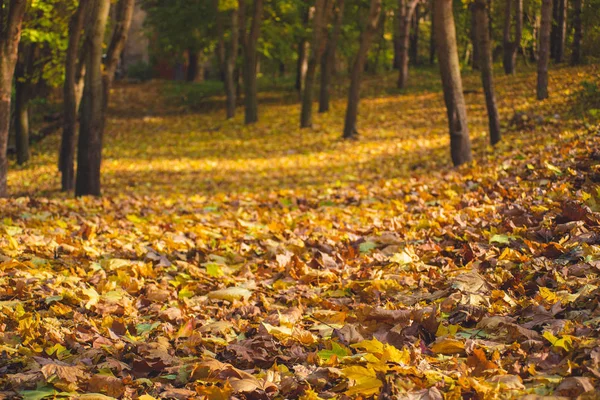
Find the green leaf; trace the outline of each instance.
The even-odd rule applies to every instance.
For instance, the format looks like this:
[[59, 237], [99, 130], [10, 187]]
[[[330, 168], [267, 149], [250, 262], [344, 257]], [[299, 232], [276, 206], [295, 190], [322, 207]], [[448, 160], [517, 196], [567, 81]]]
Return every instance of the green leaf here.
[[492, 243], [509, 244], [509, 236], [500, 234], [495, 234], [490, 240], [489, 242]]
[[56, 392], [52, 387], [47, 386], [43, 386], [33, 390], [27, 390], [19, 391], [19, 393], [23, 398], [25, 400], [40, 400], [49, 396], [53, 396]]
[[376, 248], [377, 246], [378, 245], [374, 242], [370, 241], [365, 241], [367, 242], [364, 242], [359, 245], [359, 249], [361, 253], [367, 253]]
[[327, 362], [332, 358], [330, 357], [336, 356], [338, 360], [348, 356], [351, 354], [349, 350], [343, 346], [335, 342], [331, 342], [331, 350], [322, 350], [317, 353], [320, 358]]
[[220, 264], [214, 263], [206, 263], [204, 265], [206, 269], [208, 275], [215, 278], [223, 276], [224, 274]]

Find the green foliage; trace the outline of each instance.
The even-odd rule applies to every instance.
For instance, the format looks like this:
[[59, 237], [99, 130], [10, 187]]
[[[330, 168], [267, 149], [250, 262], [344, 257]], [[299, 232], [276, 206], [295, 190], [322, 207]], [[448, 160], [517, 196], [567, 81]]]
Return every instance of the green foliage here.
[[152, 79], [154, 72], [152, 67], [148, 62], [140, 61], [127, 67], [127, 77], [131, 79], [136, 80], [143, 82]]

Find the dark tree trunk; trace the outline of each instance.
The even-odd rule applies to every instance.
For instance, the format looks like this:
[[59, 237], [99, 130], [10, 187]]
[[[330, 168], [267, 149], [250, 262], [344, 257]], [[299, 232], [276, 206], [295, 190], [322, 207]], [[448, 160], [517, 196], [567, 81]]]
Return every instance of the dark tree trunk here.
[[[506, 0], [505, 17], [503, 35], [503, 64], [505, 73], [510, 75], [515, 73], [515, 67], [517, 54], [519, 49], [522, 36], [523, 0]], [[511, 40], [511, 28], [513, 20], [512, 2], [514, 1], [515, 6], [514, 15], [514, 22], [515, 32], [513, 40]]]
[[198, 74], [199, 65], [198, 54], [194, 49], [191, 48], [187, 50], [188, 56], [188, 64], [186, 76], [186, 80], [189, 82], [195, 82], [197, 78]]
[[88, 46], [86, 57], [86, 71], [84, 91], [82, 101], [82, 107], [77, 159], [76, 187], [75, 192], [76, 196], [91, 195], [101, 195], [100, 173], [104, 108], [104, 94], [102, 70], [103, 42], [110, 6], [110, 0], [95, 0], [93, 11], [94, 18], [87, 34]]
[[74, 167], [75, 151], [75, 145], [77, 121], [77, 114], [79, 102], [77, 96], [77, 75], [78, 57], [83, 27], [86, 14], [86, 8], [90, 0], [80, 0], [79, 5], [69, 24], [69, 39], [66, 57], [65, 72], [65, 79], [63, 89], [64, 120], [58, 167], [61, 174], [61, 189], [64, 191], [69, 191], [73, 189], [75, 181]]
[[567, 0], [558, 0], [558, 9], [557, 32], [555, 55], [554, 59], [556, 63], [562, 62], [564, 57], [566, 36], [567, 16]]
[[[263, 7], [263, 0], [254, 0], [254, 7], [250, 31], [249, 33], [244, 30], [243, 41], [243, 49], [244, 67], [243, 76], [245, 97], [244, 95], [245, 107], [245, 123], [250, 124], [258, 121], [257, 78], [257, 45], [262, 21]], [[243, 22], [246, 18], [246, 0], [242, 0], [238, 2]], [[245, 27], [245, 22], [240, 24], [241, 27]]]
[[476, 0], [473, 11], [475, 16], [476, 24], [475, 22], [476, 45], [480, 59], [479, 62], [483, 86], [485, 95], [489, 126], [490, 142], [493, 145], [500, 141], [501, 136], [498, 112], [495, 96], [493, 80], [493, 70], [491, 48], [488, 25], [486, 0]]
[[312, 127], [312, 108], [314, 89], [315, 76], [318, 64], [323, 54], [325, 45], [324, 38], [326, 32], [328, 20], [332, 9], [334, 0], [316, 0], [315, 7], [315, 11], [313, 19], [313, 36], [310, 48], [310, 53], [302, 99], [300, 125], [301, 128], [307, 128]]
[[235, 75], [235, 69], [238, 52], [239, 40], [239, 13], [237, 8], [234, 8], [231, 12], [231, 36], [229, 45], [229, 49], [226, 55], [225, 74], [226, 108], [226, 114], [228, 120], [235, 116], [236, 100]]
[[470, 37], [473, 50], [472, 60], [471, 65], [473, 69], [479, 69], [480, 54], [479, 53], [480, 48], [477, 44], [477, 35], [476, 30], [477, 30], [476, 26], [477, 22], [476, 19], [475, 2], [469, 4], [469, 9], [471, 18], [470, 33]]
[[542, 0], [540, 35], [540, 39], [537, 72], [537, 99], [542, 100], [548, 98], [548, 67], [550, 55], [552, 20], [552, 0]]
[[345, 0], [337, 0], [336, 5], [334, 26], [329, 38], [327, 41], [326, 49], [321, 59], [321, 79], [319, 103], [319, 112], [322, 113], [329, 111], [330, 104], [330, 91], [331, 79], [336, 58], [336, 52], [338, 40], [340, 35], [342, 26]]
[[583, 0], [573, 0], [573, 28], [574, 28], [572, 49], [571, 60], [571, 65], [577, 65], [581, 63], [581, 43], [583, 38], [582, 21], [582, 6]]
[[21, 35], [21, 29], [23, 18], [27, 4], [27, 0], [13, 0], [9, 1], [0, 1], [0, 6], [4, 6], [4, 16], [0, 30], [0, 197], [4, 197], [8, 195], [7, 184], [8, 162], [7, 157], [7, 153], [11, 108], [11, 97], [12, 83], [15, 66], [17, 59], [18, 47]]
[[436, 1], [432, 0], [430, 2], [431, 14], [430, 12], [431, 26], [430, 32], [429, 55], [429, 64], [432, 65], [435, 63], [436, 48], [435, 41], [435, 33], [434, 35], [435, 28], [434, 21], [435, 23], [434, 14], [434, 10], [435, 2]]
[[369, 13], [366, 26], [361, 35], [359, 49], [352, 67], [350, 87], [349, 90], [343, 135], [344, 138], [349, 139], [357, 137], [358, 133], [356, 126], [359, 98], [360, 100], [360, 86], [367, 56], [373, 37], [376, 32], [382, 5], [382, 0], [371, 0]]
[[550, 53], [550, 57], [554, 59], [556, 55], [558, 44], [558, 39], [559, 35], [558, 30], [559, 10], [559, 6], [560, 0], [552, 0], [552, 17], [551, 36]]
[[408, 81], [409, 61], [410, 24], [415, 9], [419, 1], [420, 0], [398, 0], [398, 11], [397, 24], [399, 28], [398, 46], [399, 68], [399, 76], [397, 86], [398, 88], [402, 89], [406, 87]]
[[456, 39], [456, 34], [452, 6], [452, 0], [435, 0], [434, 16], [435, 20], [435, 31], [439, 63], [447, 112], [450, 135], [450, 144], [452, 160], [455, 166], [471, 161], [471, 145], [468, 131], [466, 109], [462, 86]]
[[[302, 92], [304, 86], [305, 78], [308, 66], [308, 41], [306, 37], [302, 37], [298, 44], [298, 54], [296, 74], [296, 82], [295, 86], [296, 90], [300, 93]], [[310, 21], [311, 11], [310, 7], [306, 6], [304, 10], [303, 19], [303, 26], [307, 28]]]
[[15, 127], [16, 150], [17, 160], [17, 164], [21, 165], [26, 163], [30, 159], [29, 140], [29, 101], [27, 93], [27, 84], [25, 83], [17, 82], [15, 86]]
[[417, 4], [414, 12], [411, 24], [410, 42], [409, 51], [410, 59], [413, 65], [419, 65], [419, 28], [421, 16], [419, 4]]

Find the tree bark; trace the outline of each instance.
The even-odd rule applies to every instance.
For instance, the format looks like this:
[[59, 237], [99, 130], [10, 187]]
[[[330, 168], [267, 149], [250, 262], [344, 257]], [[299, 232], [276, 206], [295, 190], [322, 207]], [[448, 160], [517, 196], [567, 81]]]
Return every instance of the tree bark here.
[[479, 53], [480, 48], [477, 43], [477, 29], [476, 25], [477, 23], [476, 18], [475, 2], [469, 4], [469, 8], [471, 20], [470, 31], [470, 37], [472, 45], [473, 50], [471, 66], [474, 70], [479, 69], [480, 54]]
[[219, 9], [219, 0], [213, 0], [213, 6], [217, 15], [215, 23], [216, 25], [216, 33], [218, 40], [217, 44], [216, 53], [219, 71], [221, 80], [225, 83], [225, 78], [227, 66], [226, 65], [227, 62], [226, 57], [226, 46], [224, 36], [223, 16]]
[[11, 1], [0, 0], [0, 6], [5, 8], [5, 18], [0, 28], [0, 198], [8, 195], [7, 182], [8, 164], [7, 153], [11, 108], [11, 99], [12, 81], [17, 57], [18, 47], [21, 35], [21, 30], [23, 18], [27, 4], [27, 0], [9, 0]]
[[89, 0], [80, 0], [78, 7], [69, 24], [69, 39], [66, 57], [65, 70], [65, 79], [63, 89], [63, 94], [64, 120], [59, 159], [58, 167], [61, 174], [61, 189], [64, 191], [69, 191], [73, 189], [75, 181], [74, 169], [75, 145], [78, 106], [79, 104], [77, 97], [77, 75], [78, 57], [83, 27], [86, 15], [86, 8], [89, 3]]
[[195, 82], [197, 78], [198, 74], [199, 65], [198, 54], [194, 49], [190, 48], [187, 50], [188, 56], [188, 64], [186, 76], [186, 82]]
[[15, 118], [15, 122], [14, 126], [15, 130], [17, 165], [22, 165], [29, 161], [30, 157], [29, 140], [30, 140], [29, 117], [29, 103], [33, 89], [32, 76], [32, 72], [36, 49], [37, 44], [33, 43], [25, 45], [22, 42], [19, 47], [15, 72], [15, 102], [14, 106]]
[[[523, 4], [523, 0], [510, 0], [506, 0], [505, 17], [503, 35], [503, 66], [506, 74], [511, 75], [515, 73], [515, 67], [517, 54], [519, 49], [522, 36]], [[515, 6], [514, 17], [515, 34], [513, 40], [511, 40], [511, 28], [513, 20], [512, 3], [514, 1]]]
[[419, 65], [418, 48], [419, 50], [419, 28], [421, 16], [420, 9], [419, 5], [417, 4], [414, 11], [412, 20], [411, 25], [410, 42], [409, 51], [410, 59], [413, 65]]
[[571, 65], [577, 65], [581, 63], [581, 43], [583, 38], [582, 21], [582, 10], [583, 0], [574, 0], [573, 5], [573, 25], [574, 29], [571, 59]]
[[409, 61], [409, 52], [410, 30], [411, 20], [415, 9], [419, 1], [420, 0], [398, 0], [398, 13], [397, 24], [399, 28], [398, 47], [399, 69], [399, 75], [397, 87], [403, 90], [406, 86], [408, 81]]
[[103, 42], [110, 6], [110, 0], [95, 0], [93, 11], [94, 19], [89, 32], [86, 36], [88, 41], [88, 48], [86, 56], [86, 71], [84, 91], [83, 96], [79, 139], [78, 144], [76, 184], [75, 192], [76, 196], [91, 195], [101, 195], [100, 176], [103, 121], [105, 105], [102, 68]]
[[[305, 78], [308, 66], [308, 40], [303, 36], [298, 44], [298, 54], [296, 76], [296, 82], [295, 86], [296, 90], [300, 93], [302, 92], [304, 86]], [[306, 5], [303, 16], [303, 26], [307, 28], [310, 21], [311, 13], [311, 8]]]
[[[262, 21], [263, 7], [263, 0], [254, 0], [254, 7], [250, 31], [249, 33], [244, 30], [243, 41], [243, 49], [244, 67], [243, 76], [245, 97], [244, 95], [245, 107], [245, 123], [250, 124], [258, 121], [257, 78], [257, 45]], [[244, 22], [246, 18], [246, 0], [240, 0], [238, 2]], [[240, 25], [245, 28], [245, 22]]]
[[566, 36], [567, 16], [567, 0], [558, 0], [558, 12], [557, 29], [557, 33], [555, 55], [555, 62], [558, 63], [562, 62], [564, 57]]
[[334, 26], [326, 45], [326, 49], [321, 59], [321, 78], [319, 102], [319, 112], [322, 113], [329, 111], [330, 105], [330, 89], [334, 66], [336, 58], [336, 53], [338, 40], [341, 32], [345, 2], [344, 0], [337, 0], [336, 5]]
[[328, 20], [332, 9], [334, 0], [316, 0], [315, 7], [315, 11], [313, 21], [313, 35], [310, 49], [310, 53], [302, 99], [300, 125], [301, 128], [307, 128], [312, 127], [312, 109], [315, 75], [319, 61], [323, 55], [325, 45], [324, 38], [326, 32]]
[[434, 21], [435, 23], [434, 14], [434, 10], [435, 2], [436, 1], [432, 0], [430, 2], [431, 13], [430, 14], [431, 23], [430, 32], [429, 55], [429, 64], [432, 65], [435, 63], [436, 46], [435, 41], [435, 33], [434, 35], [435, 28]]
[[235, 73], [236, 62], [238, 53], [239, 39], [239, 13], [237, 7], [231, 10], [231, 37], [229, 45], [229, 49], [226, 55], [225, 74], [226, 107], [226, 116], [228, 120], [235, 117], [236, 102]]
[[548, 67], [550, 55], [552, 20], [552, 0], [542, 0], [540, 35], [540, 40], [537, 71], [537, 99], [542, 100], [548, 98]]
[[482, 83], [485, 95], [489, 126], [490, 142], [493, 145], [500, 141], [501, 137], [499, 118], [494, 89], [492, 57], [489, 33], [486, 0], [476, 0], [474, 4], [475, 25], [476, 45], [478, 49], [479, 58], [479, 64], [481, 72]]
[[452, 6], [452, 0], [435, 0], [435, 6], [434, 10], [436, 43], [444, 94], [444, 98], [447, 110], [450, 138], [451, 155], [455, 167], [472, 160], [470, 140], [468, 130], [466, 108], [463, 92], [456, 40], [456, 34]]
[[382, 0], [371, 0], [369, 12], [366, 27], [362, 33], [358, 52], [354, 61], [351, 74], [351, 79], [348, 98], [343, 135], [343, 138], [349, 139], [358, 137], [358, 133], [356, 126], [358, 107], [360, 96], [360, 87], [365, 64], [369, 49], [375, 33], [377, 29], [377, 25], [382, 6]]

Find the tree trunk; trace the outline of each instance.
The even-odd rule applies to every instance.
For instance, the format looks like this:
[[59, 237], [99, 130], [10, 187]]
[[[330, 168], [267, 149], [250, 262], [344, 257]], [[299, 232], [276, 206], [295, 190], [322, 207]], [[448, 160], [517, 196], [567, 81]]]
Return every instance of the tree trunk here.
[[564, 56], [566, 36], [567, 16], [567, 0], [558, 0], [558, 10], [557, 31], [557, 35], [555, 53], [555, 62], [558, 63], [562, 62]]
[[188, 56], [188, 64], [186, 76], [186, 81], [191, 82], [195, 82], [197, 78], [199, 65], [198, 54], [194, 49], [190, 48], [187, 50]]
[[[298, 44], [298, 54], [296, 76], [296, 82], [295, 86], [296, 90], [300, 93], [302, 92], [304, 86], [305, 78], [308, 66], [308, 42], [306, 38], [302, 37]], [[307, 6], [303, 15], [303, 26], [307, 28], [310, 21], [311, 12], [311, 8]]]
[[573, 25], [574, 29], [571, 59], [571, 65], [577, 65], [581, 63], [581, 43], [583, 38], [582, 23], [582, 6], [583, 0], [574, 0], [573, 5]]
[[469, 4], [469, 9], [471, 18], [470, 23], [471, 21], [470, 30], [470, 37], [472, 45], [473, 50], [472, 59], [471, 65], [474, 70], [479, 69], [480, 54], [479, 53], [480, 48], [477, 44], [477, 36], [476, 29], [477, 20], [475, 6], [475, 2]]
[[327, 41], [326, 49], [321, 59], [321, 78], [319, 104], [319, 112], [322, 113], [329, 111], [330, 104], [330, 91], [331, 79], [336, 58], [336, 52], [338, 40], [341, 33], [345, 1], [343, 0], [337, 0], [336, 4], [335, 19], [333, 29], [329, 38]]
[[219, 0], [213, 0], [213, 6], [217, 15], [215, 22], [216, 26], [216, 33], [218, 40], [217, 44], [216, 53], [219, 71], [221, 80], [225, 83], [225, 78], [227, 66], [226, 65], [227, 62], [226, 57], [226, 47], [224, 37], [223, 14], [219, 10]]
[[1, 1], [0, 5], [4, 7], [5, 18], [0, 28], [0, 197], [8, 196], [7, 183], [8, 163], [7, 156], [7, 152], [11, 110], [11, 100], [12, 82], [15, 66], [17, 59], [18, 47], [21, 35], [21, 29], [23, 18], [27, 4], [27, 0], [12, 0], [7, 3], [6, 1]]
[[231, 36], [229, 46], [229, 50], [226, 55], [225, 76], [226, 106], [226, 115], [227, 119], [234, 118], [235, 114], [236, 102], [235, 75], [235, 69], [238, 52], [239, 40], [239, 13], [237, 8], [234, 8], [231, 12]]
[[362, 33], [358, 52], [352, 67], [351, 78], [344, 126], [343, 137], [347, 139], [358, 137], [356, 126], [359, 98], [360, 100], [360, 86], [366, 60], [373, 37], [377, 29], [377, 25], [382, 6], [382, 0], [371, 0], [367, 23], [365, 29]]
[[333, 4], [334, 0], [316, 0], [315, 7], [315, 11], [313, 21], [313, 36], [310, 48], [310, 54], [303, 93], [302, 99], [300, 127], [305, 128], [312, 127], [312, 109], [314, 85], [316, 70], [324, 50], [324, 37], [326, 33], [327, 25]]
[[65, 79], [63, 89], [64, 120], [58, 167], [61, 174], [61, 189], [64, 191], [69, 191], [73, 189], [75, 181], [74, 169], [75, 145], [78, 106], [79, 104], [77, 97], [77, 70], [79, 50], [86, 12], [86, 8], [89, 3], [89, 0], [80, 0], [79, 5], [69, 24], [69, 39], [66, 57], [65, 72]]
[[410, 27], [413, 14], [419, 0], [398, 0], [398, 17], [397, 22], [399, 29], [398, 45], [399, 59], [399, 76], [397, 86], [398, 88], [403, 89], [406, 87], [408, 79], [409, 57]]
[[[503, 35], [503, 65], [506, 74], [511, 75], [515, 73], [516, 58], [520, 45], [522, 34], [522, 30], [523, 0], [506, 0], [505, 17]], [[514, 20], [515, 32], [513, 40], [511, 40], [511, 28], [513, 19], [512, 6], [512, 1], [516, 2], [515, 3]]]
[[537, 74], [537, 99], [542, 100], [548, 98], [548, 68], [550, 53], [552, 22], [552, 0], [542, 0], [540, 38], [538, 61]]
[[552, 19], [551, 34], [550, 57], [555, 59], [558, 45], [558, 36], [559, 38], [558, 30], [559, 10], [559, 6], [560, 0], [552, 0]]
[[[245, 107], [245, 123], [250, 124], [258, 121], [257, 90], [257, 44], [260, 33], [260, 28], [262, 20], [263, 8], [263, 0], [254, 0], [254, 7], [250, 33], [244, 31], [243, 42], [243, 49], [244, 67], [243, 76], [245, 97], [244, 95]], [[246, 0], [238, 1], [241, 13], [246, 19]], [[245, 28], [245, 22], [240, 25]]]
[[429, 64], [432, 65], [435, 63], [436, 46], [435, 41], [435, 35], [434, 33], [435, 29], [434, 20], [435, 22], [434, 15], [434, 10], [435, 2], [436, 1], [432, 0], [430, 2], [431, 13], [430, 14], [431, 23], [430, 32], [429, 55]]
[[15, 104], [14, 108], [15, 112], [15, 132], [16, 146], [17, 164], [22, 165], [29, 161], [30, 156], [29, 143], [29, 107], [29, 99], [27, 93], [27, 83], [19, 82], [17, 81], [15, 85]]
[[411, 26], [410, 42], [409, 51], [410, 59], [413, 65], [419, 65], [418, 49], [419, 47], [419, 28], [421, 16], [420, 9], [419, 5], [417, 3], [413, 16]]
[[451, 154], [455, 167], [472, 160], [471, 147], [467, 123], [466, 107], [463, 93], [456, 39], [456, 34], [452, 6], [452, 0], [435, 0], [434, 16], [436, 29], [435, 31], [439, 63], [448, 118]]
[[497, 107], [494, 90], [493, 77], [493, 70], [491, 48], [489, 34], [486, 0], [476, 0], [473, 11], [476, 21], [475, 25], [476, 45], [480, 59], [479, 64], [481, 72], [482, 83], [485, 95], [489, 126], [490, 142], [493, 145], [500, 141], [501, 136], [498, 112]]
[[110, 6], [110, 0], [95, 0], [93, 11], [94, 19], [87, 37], [89, 47], [86, 56], [86, 71], [84, 91], [82, 101], [82, 107], [79, 140], [78, 144], [76, 186], [75, 192], [76, 196], [91, 195], [99, 196], [101, 192], [100, 185], [100, 173], [104, 108], [105, 103], [102, 70], [103, 42]]

